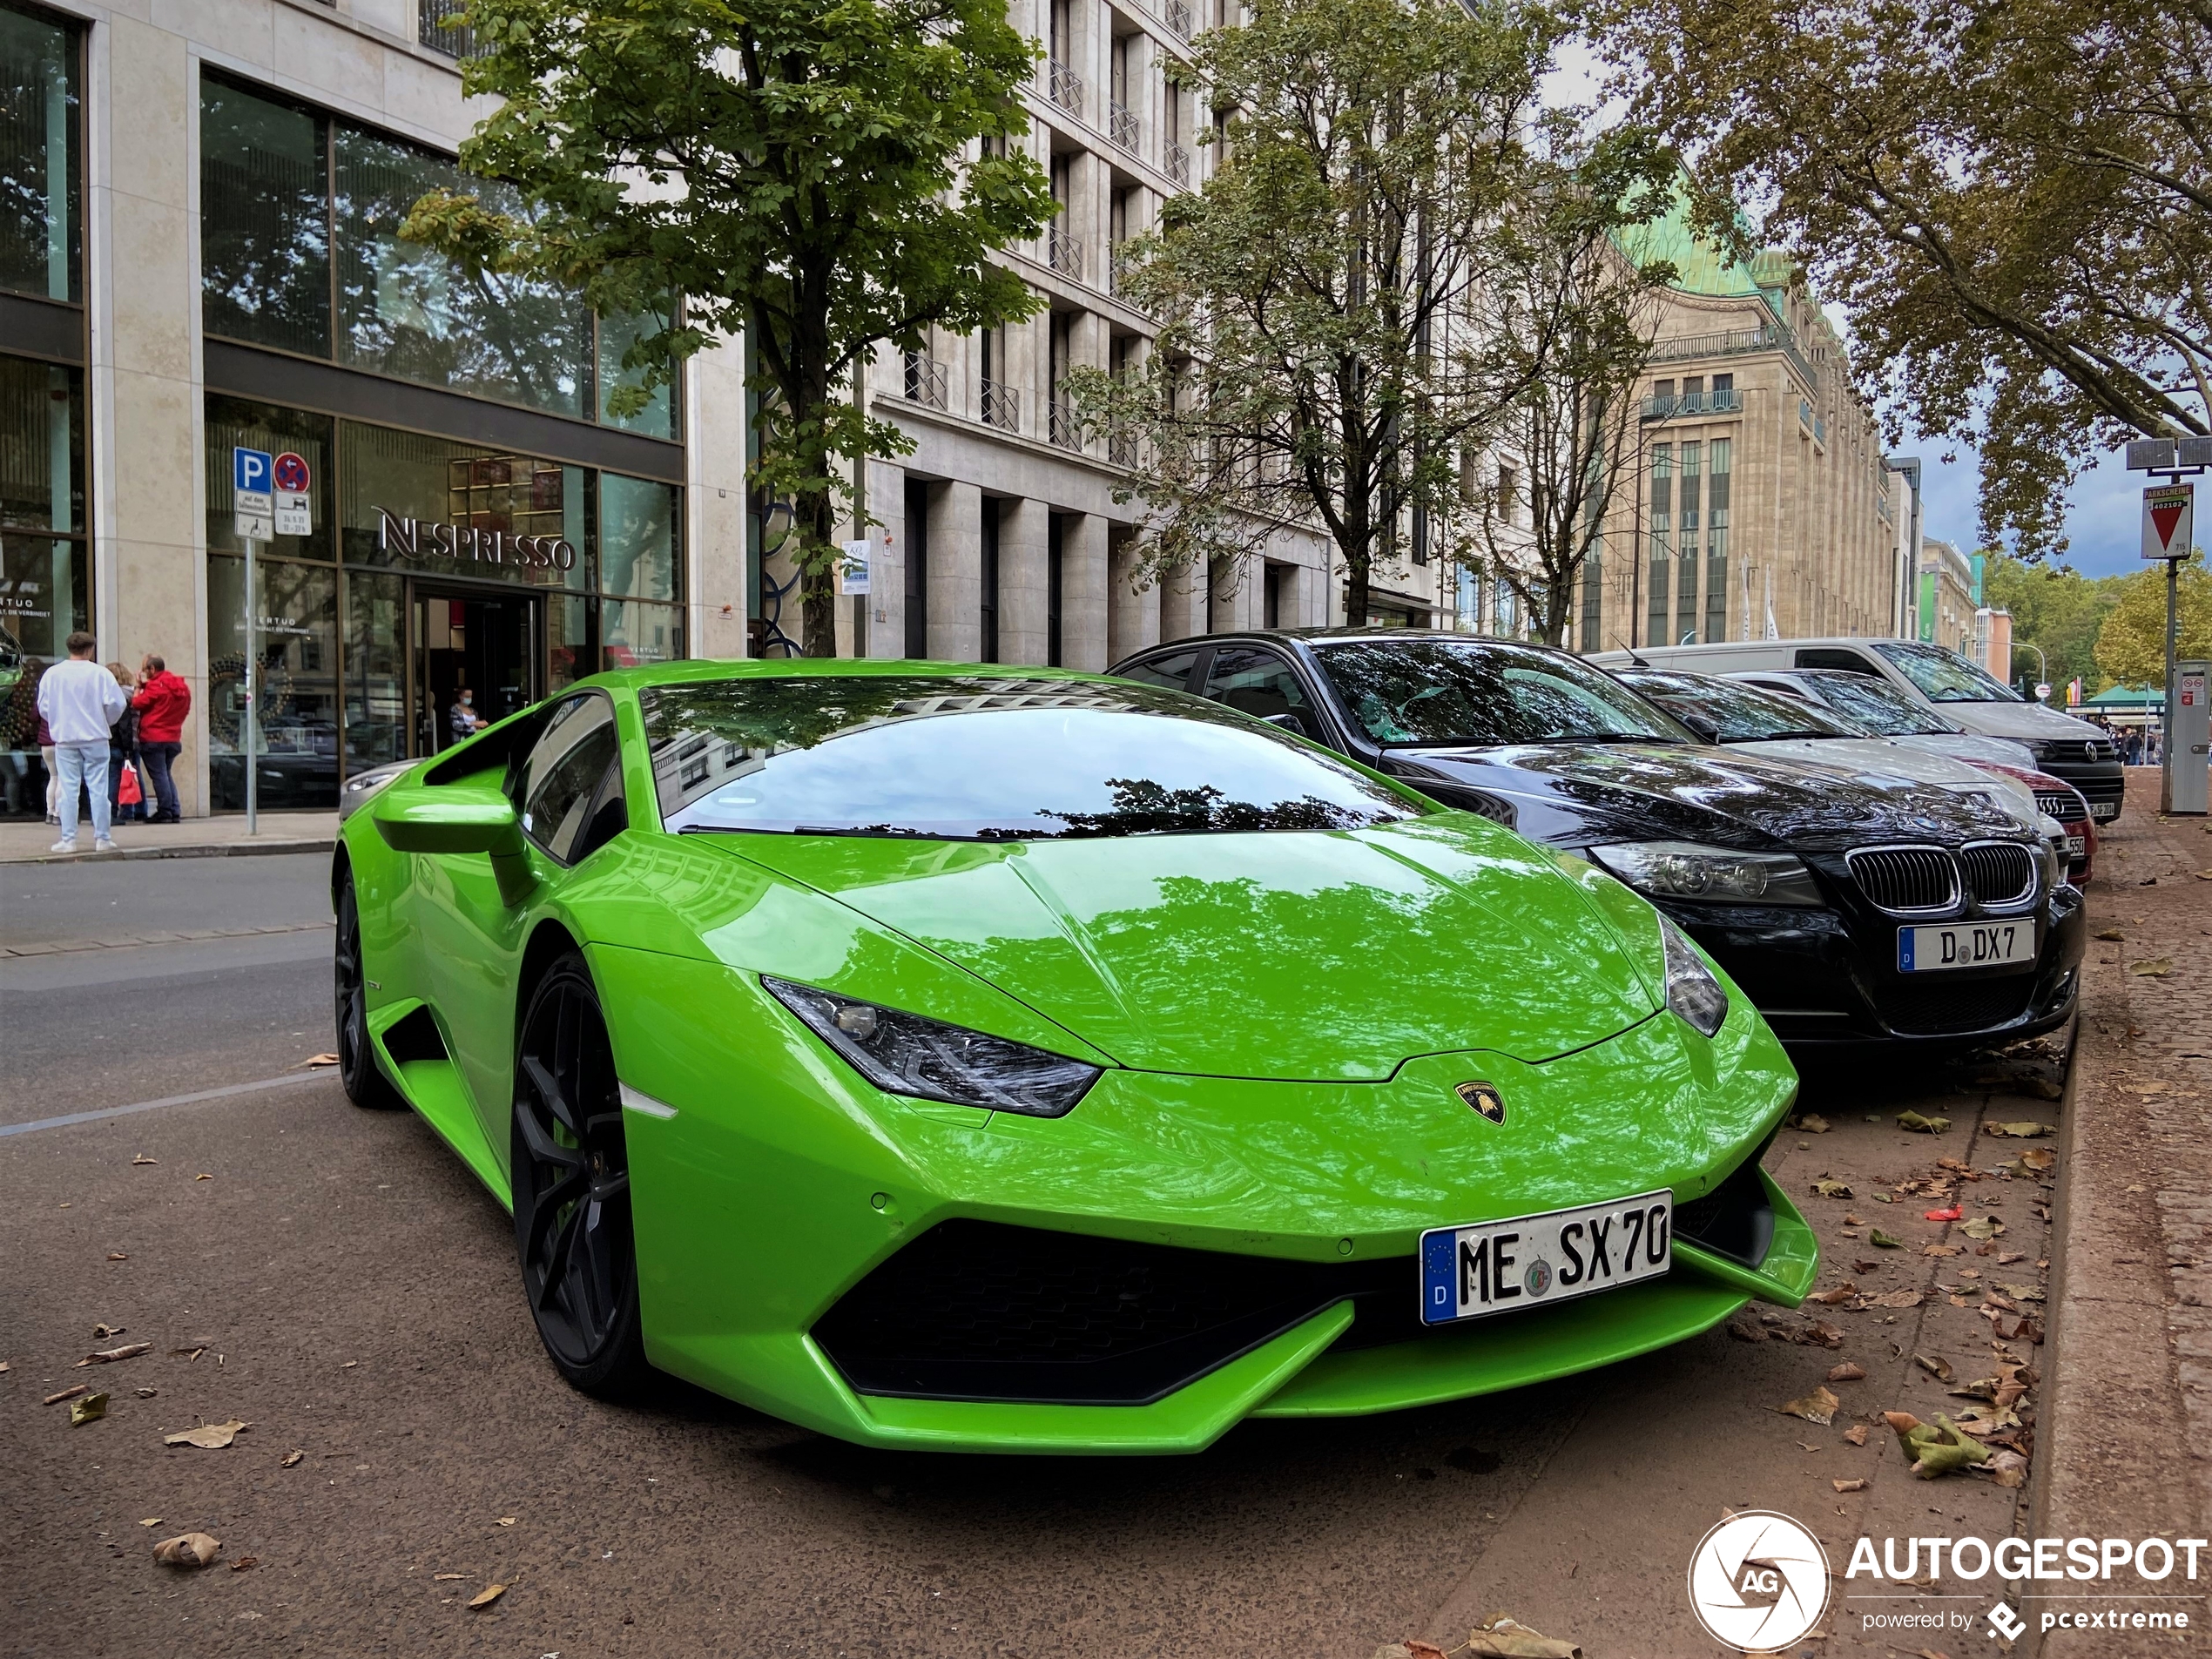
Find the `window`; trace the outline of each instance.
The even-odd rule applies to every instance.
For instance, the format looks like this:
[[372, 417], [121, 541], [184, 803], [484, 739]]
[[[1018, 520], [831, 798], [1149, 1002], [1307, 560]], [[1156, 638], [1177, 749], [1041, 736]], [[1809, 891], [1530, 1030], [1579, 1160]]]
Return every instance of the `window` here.
[[1501, 523], [1509, 527], [1515, 524], [1518, 507], [1518, 482], [1515, 469], [1501, 466], [1498, 471], [1496, 492], [1496, 511]]
[[1879, 678], [1879, 670], [1858, 651], [1848, 648], [1801, 648], [1795, 654], [1795, 667], [1810, 669], [1828, 669]]
[[[1705, 639], [1710, 643], [1727, 638], [1728, 546], [1732, 468], [1732, 439], [1715, 439], [1709, 444], [1708, 520], [1705, 590]], [[1716, 376], [1716, 396], [1724, 390], [1720, 382], [1731, 377]]]
[[1592, 741], [1684, 742], [1689, 735], [1672, 720], [1604, 673], [1562, 654], [1511, 645], [1418, 640], [1401, 642], [1353, 641], [1318, 644], [1315, 657], [1341, 698], [1372, 740], [1379, 745], [1495, 744]]
[[558, 705], [523, 764], [515, 793], [523, 804], [519, 820], [525, 833], [557, 860], [571, 864], [608, 839], [599, 822], [603, 813], [623, 813], [617, 737], [610, 702], [603, 696], [586, 692]]
[[1711, 732], [1713, 741], [1723, 744], [1811, 738], [1864, 738], [1867, 732], [1839, 716], [1799, 698], [1786, 698], [1743, 684], [1696, 675], [1623, 670], [1620, 678], [1631, 688], [1696, 730]]
[[1318, 738], [1321, 733], [1310, 701], [1290, 664], [1273, 651], [1251, 648], [1217, 648], [1209, 669], [1204, 695], [1214, 701], [1261, 718], [1289, 716], [1305, 736]]
[[80, 300], [80, 101], [78, 36], [65, 26], [0, 6], [0, 288], [66, 303]]
[[1197, 660], [1197, 651], [1192, 650], [1130, 664], [1118, 671], [1118, 678], [1169, 689], [1180, 691], [1185, 689], [1192, 669]]
[[[999, 841], [1159, 834], [1359, 828], [1424, 815], [1424, 806], [1291, 738], [1186, 698], [1143, 686], [981, 675], [960, 678], [874, 676], [744, 678], [648, 688], [639, 694], [664, 826], [676, 833], [713, 831]], [[704, 732], [743, 751], [738, 767], [688, 788], [671, 761]]]
[[315, 115], [263, 98], [209, 77], [203, 84], [201, 102], [203, 319], [208, 333], [318, 357], [331, 354], [327, 123]]
[[1874, 648], [1897, 668], [1932, 703], [1965, 702], [2019, 703], [2027, 700], [1956, 652], [1937, 645], [1885, 640], [1875, 642]]

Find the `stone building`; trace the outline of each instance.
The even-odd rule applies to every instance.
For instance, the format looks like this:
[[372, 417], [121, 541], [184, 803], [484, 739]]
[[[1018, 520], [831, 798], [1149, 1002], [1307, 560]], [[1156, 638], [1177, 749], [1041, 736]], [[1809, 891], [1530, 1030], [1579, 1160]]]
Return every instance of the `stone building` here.
[[[1951, 649], [1979, 661], [1986, 652], [1978, 635], [1977, 617], [1981, 605], [1981, 560], [1946, 541], [1931, 537], [1923, 539], [1918, 568], [1916, 638]], [[2000, 672], [2000, 678], [2009, 678], [2009, 672]]]
[[1747, 265], [1693, 237], [1679, 215], [1652, 227], [1641, 253], [1673, 261], [1678, 278], [1662, 298], [1656, 350], [1631, 438], [1637, 450], [1607, 526], [1602, 553], [1586, 567], [1575, 639], [1583, 651], [1752, 637], [1893, 634], [1900, 613], [1899, 497], [1870, 409], [1851, 381], [1844, 347], [1797, 273], [1781, 254], [1762, 253]]

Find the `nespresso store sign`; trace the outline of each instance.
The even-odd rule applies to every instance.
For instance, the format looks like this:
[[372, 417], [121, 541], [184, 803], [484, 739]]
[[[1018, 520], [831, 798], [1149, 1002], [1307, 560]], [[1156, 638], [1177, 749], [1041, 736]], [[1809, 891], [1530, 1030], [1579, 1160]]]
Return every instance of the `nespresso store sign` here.
[[409, 559], [482, 563], [516, 568], [550, 569], [565, 572], [575, 569], [577, 555], [574, 545], [565, 538], [512, 535], [506, 532], [396, 516], [379, 506], [374, 509], [379, 518], [379, 545], [384, 551]]

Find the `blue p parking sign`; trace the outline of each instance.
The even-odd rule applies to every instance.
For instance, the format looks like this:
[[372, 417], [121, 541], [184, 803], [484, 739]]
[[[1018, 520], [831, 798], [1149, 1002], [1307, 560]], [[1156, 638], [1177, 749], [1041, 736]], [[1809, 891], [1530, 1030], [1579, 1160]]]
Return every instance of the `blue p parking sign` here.
[[271, 490], [272, 457], [268, 452], [239, 447], [233, 449], [234, 470], [234, 489], [242, 493], [266, 494]]

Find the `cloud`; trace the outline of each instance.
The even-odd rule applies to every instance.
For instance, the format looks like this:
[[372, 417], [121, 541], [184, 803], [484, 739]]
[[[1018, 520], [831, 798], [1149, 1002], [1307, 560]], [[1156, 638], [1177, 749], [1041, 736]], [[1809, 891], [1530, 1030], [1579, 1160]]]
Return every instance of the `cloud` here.
[[[2114, 452], [2078, 479], [2070, 492], [2064, 524], [2070, 547], [2060, 561], [2086, 576], [2097, 577], [2131, 571], [2140, 566], [2140, 491], [2145, 480], [2125, 470], [2121, 455]], [[1970, 447], [1937, 442], [1923, 446], [1924, 533], [1971, 550], [1978, 544], [1979, 456]], [[1945, 449], [1956, 450], [1956, 459], [1947, 464], [1939, 458]], [[1901, 453], [1913, 455], [1916, 448], [1909, 443]]]

